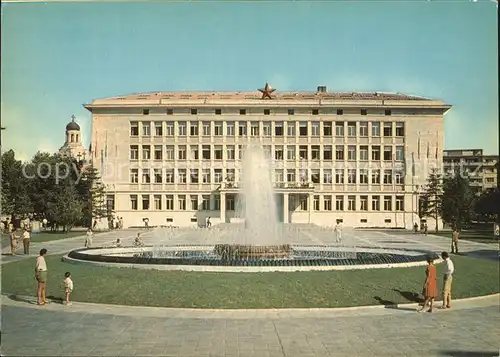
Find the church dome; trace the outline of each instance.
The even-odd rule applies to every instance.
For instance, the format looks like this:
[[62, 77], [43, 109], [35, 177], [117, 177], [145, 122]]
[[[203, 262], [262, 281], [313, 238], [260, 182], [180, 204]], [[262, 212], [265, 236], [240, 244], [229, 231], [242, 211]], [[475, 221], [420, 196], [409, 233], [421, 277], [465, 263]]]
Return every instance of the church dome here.
[[80, 126], [75, 122], [74, 117], [73, 117], [71, 122], [67, 124], [66, 128], [66, 132], [67, 131], [73, 130], [80, 131]]

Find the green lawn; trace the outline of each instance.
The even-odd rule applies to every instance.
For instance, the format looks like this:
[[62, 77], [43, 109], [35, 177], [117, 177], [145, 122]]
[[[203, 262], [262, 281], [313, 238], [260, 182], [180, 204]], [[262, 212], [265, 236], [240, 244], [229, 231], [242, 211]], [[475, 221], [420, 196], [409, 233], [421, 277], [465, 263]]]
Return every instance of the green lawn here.
[[[80, 236], [84, 236], [86, 232], [84, 231], [71, 231], [67, 233], [60, 231], [46, 231], [48, 232], [32, 233], [31, 236], [31, 243], [45, 242], [64, 239], [69, 238]], [[2, 240], [8, 241], [10, 237], [6, 234], [2, 234]], [[19, 236], [22, 233], [20, 232], [15, 233]], [[95, 232], [96, 235], [103, 232]]]
[[[493, 229], [489, 230], [463, 230], [460, 235], [460, 239], [473, 241], [480, 243], [497, 243], [500, 241], [493, 234]], [[440, 232], [436, 233], [431, 231], [429, 233], [451, 239], [452, 232]]]
[[[71, 271], [76, 286], [72, 298], [76, 301], [114, 304], [194, 308], [307, 308], [356, 306], [377, 304], [406, 303], [416, 300], [415, 292], [420, 294], [425, 274], [425, 267], [321, 272], [269, 273], [212, 273], [161, 271], [124, 268], [107, 268], [81, 264], [72, 264], [63, 262], [60, 256], [48, 256], [47, 261], [49, 269], [48, 296], [58, 299], [63, 297], [62, 282], [65, 271]], [[456, 269], [453, 290], [454, 298], [462, 298], [500, 292], [498, 262], [477, 259], [460, 256], [453, 256]], [[2, 290], [4, 294], [34, 295], [35, 283], [33, 275], [34, 259], [29, 259], [2, 265]], [[442, 264], [438, 264], [438, 273], [440, 279], [444, 268]]]

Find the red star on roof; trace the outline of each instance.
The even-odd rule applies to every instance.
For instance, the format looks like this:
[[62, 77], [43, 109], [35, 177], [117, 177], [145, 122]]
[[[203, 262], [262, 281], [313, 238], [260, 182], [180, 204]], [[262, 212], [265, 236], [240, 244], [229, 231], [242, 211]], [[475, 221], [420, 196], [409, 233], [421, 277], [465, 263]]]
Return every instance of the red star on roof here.
[[265, 98], [271, 99], [273, 99], [272, 98], [271, 94], [277, 89], [270, 88], [272, 87], [266, 82], [265, 86], [263, 89], [259, 89], [259, 90], [262, 94], [262, 98], [260, 99], [267, 99]]

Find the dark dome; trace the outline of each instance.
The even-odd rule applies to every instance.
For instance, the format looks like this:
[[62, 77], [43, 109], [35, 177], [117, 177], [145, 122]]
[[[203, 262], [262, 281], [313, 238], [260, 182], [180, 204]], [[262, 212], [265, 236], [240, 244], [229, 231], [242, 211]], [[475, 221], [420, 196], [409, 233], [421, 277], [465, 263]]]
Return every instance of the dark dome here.
[[74, 119], [69, 123], [67, 124], [66, 129], [68, 131], [73, 130], [80, 131], [80, 127], [74, 120]]

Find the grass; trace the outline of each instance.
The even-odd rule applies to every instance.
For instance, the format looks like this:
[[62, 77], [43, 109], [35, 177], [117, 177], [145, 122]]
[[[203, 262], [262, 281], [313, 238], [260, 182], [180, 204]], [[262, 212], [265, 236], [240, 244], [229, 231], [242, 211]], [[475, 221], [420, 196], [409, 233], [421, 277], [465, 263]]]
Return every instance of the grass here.
[[[499, 242], [498, 238], [494, 236], [493, 231], [493, 227], [489, 230], [463, 230], [460, 235], [460, 240], [468, 240], [480, 243], [497, 243]], [[440, 232], [436, 233], [436, 232], [429, 231], [430, 234], [436, 235], [451, 239], [452, 232], [448, 231], [449, 232]]]
[[[66, 233], [61, 231], [46, 231], [48, 232], [32, 233], [31, 236], [31, 243], [40, 243], [64, 239], [71, 238], [79, 236], [83, 236], [87, 233], [84, 231], [71, 231]], [[10, 237], [6, 234], [2, 234], [2, 240], [8, 241]], [[20, 232], [15, 233], [19, 236], [22, 233]], [[94, 232], [98, 234], [103, 232]]]
[[[186, 308], [318, 308], [339, 307], [416, 302], [421, 291], [426, 267], [320, 272], [268, 273], [209, 273], [147, 270], [126, 268], [109, 268], [63, 262], [60, 256], [48, 256], [47, 263], [49, 268], [48, 295], [58, 300], [63, 297], [62, 282], [65, 271], [71, 271], [76, 288], [71, 298], [75, 301], [99, 303]], [[456, 269], [453, 290], [454, 298], [463, 298], [500, 292], [498, 262], [477, 259], [460, 256], [453, 256]], [[2, 290], [4, 294], [29, 295], [33, 296], [35, 292], [35, 283], [33, 273], [35, 259], [29, 259], [2, 265]], [[443, 264], [438, 264], [439, 279], [443, 271]]]

